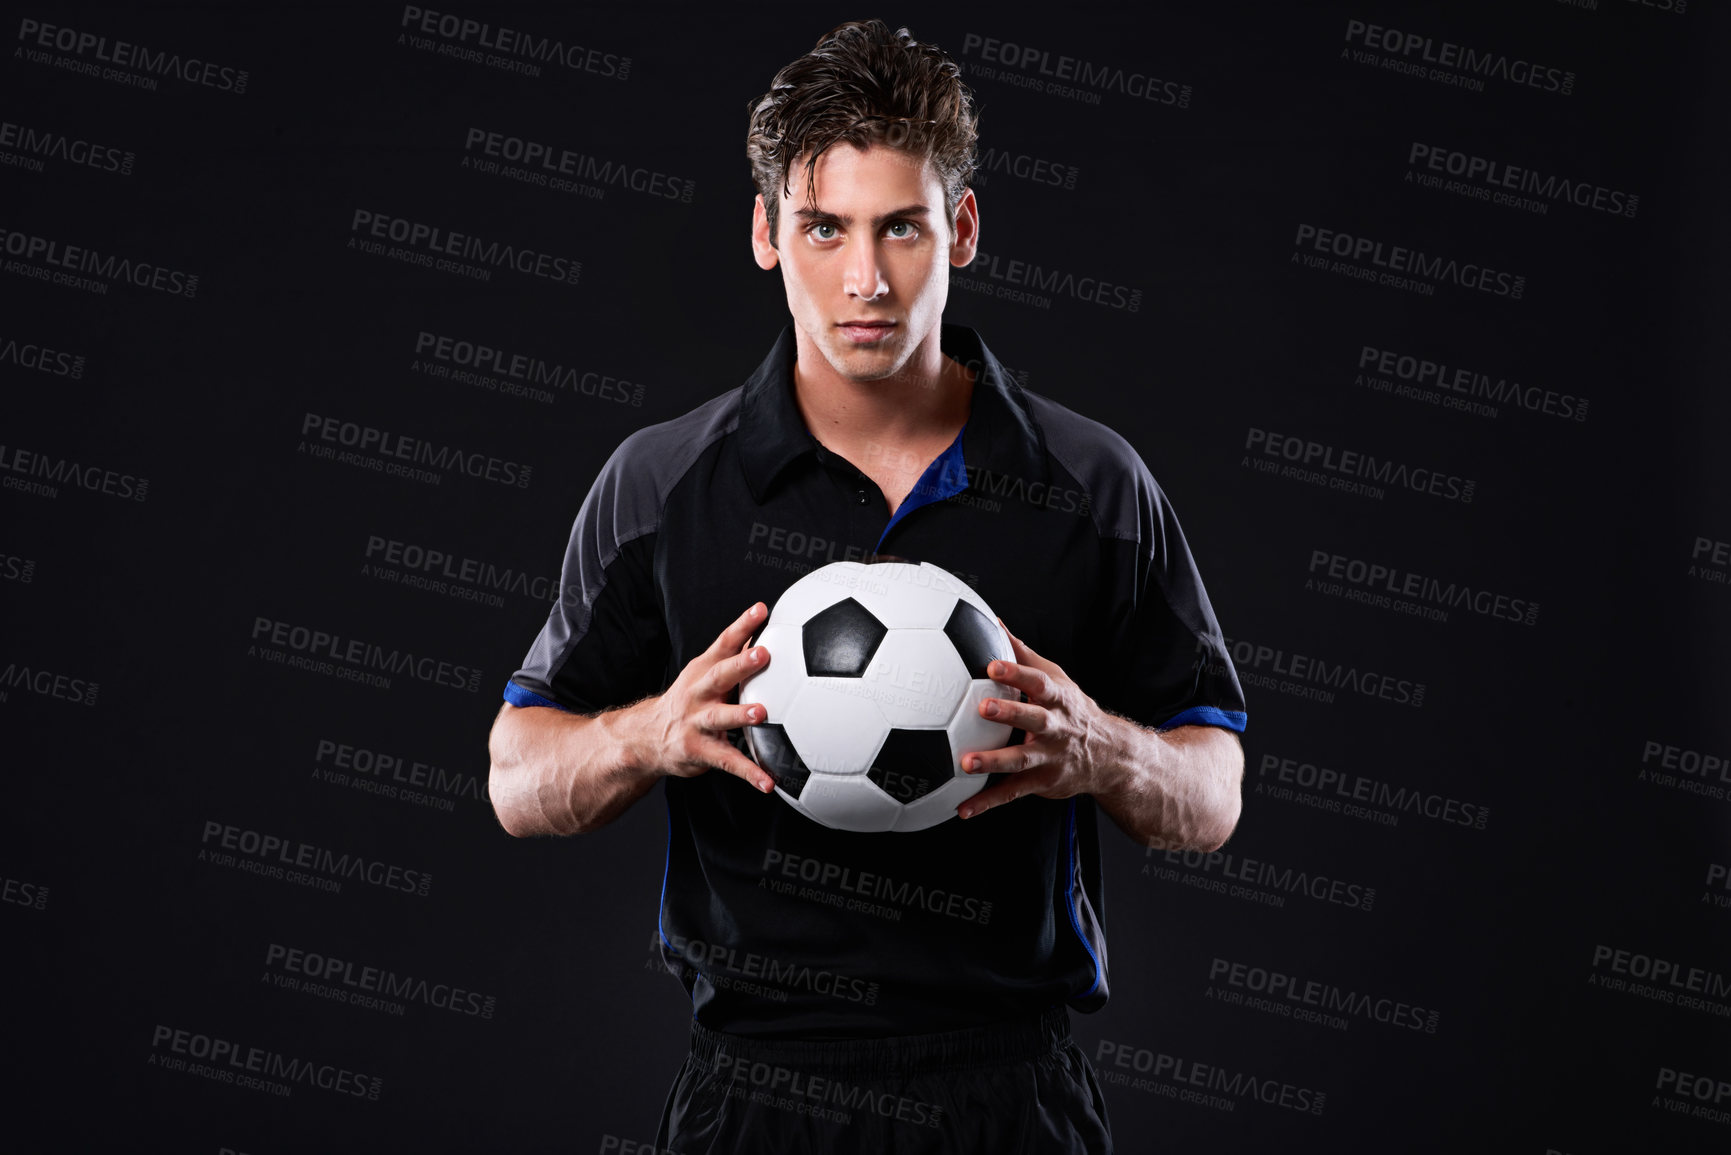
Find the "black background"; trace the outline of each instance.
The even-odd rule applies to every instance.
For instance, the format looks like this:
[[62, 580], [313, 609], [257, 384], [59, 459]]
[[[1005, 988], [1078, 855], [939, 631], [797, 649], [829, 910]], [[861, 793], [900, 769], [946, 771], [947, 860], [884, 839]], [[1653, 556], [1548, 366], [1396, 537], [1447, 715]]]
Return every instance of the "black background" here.
[[[451, 9], [630, 60], [627, 77], [547, 65], [533, 78], [401, 44], [397, 5], [47, 5], [9, 10], [0, 120], [134, 154], [128, 174], [49, 157], [0, 165], [0, 229], [198, 275], [191, 296], [107, 278], [105, 293], [31, 278], [13, 237], [0, 254], [0, 445], [149, 482], [144, 501], [59, 483], [56, 496], [0, 489], [0, 721], [9, 796], [0, 823], [9, 1128], [52, 1119], [64, 1150], [620, 1150], [647, 1140], [684, 1047], [690, 1008], [676, 982], [650, 965], [666, 826], [658, 796], [582, 838], [521, 841], [503, 834], [486, 801], [486, 730], [547, 605], [517, 593], [493, 605], [363, 575], [374, 536], [554, 578], [577, 504], [620, 439], [741, 383], [787, 318], [780, 281], [750, 263], [746, 109], [777, 69], [854, 11], [823, 5], [686, 10], [651, 5]], [[1715, 4], [1249, 4], [881, 13], [960, 60], [981, 108], [982, 148], [1075, 171], [1073, 188], [987, 168], [977, 186], [985, 254], [1140, 290], [1134, 312], [1058, 292], [1042, 307], [953, 286], [945, 319], [973, 325], [1028, 387], [1113, 426], [1135, 445], [1175, 504], [1228, 638], [1425, 684], [1421, 707], [1343, 692], [1330, 704], [1249, 683], [1245, 813], [1227, 852], [1376, 890], [1369, 911], [1289, 892], [1278, 907], [1147, 875], [1219, 878], [1104, 837], [1114, 999], [1075, 1030], [1102, 1073], [1139, 1049], [1326, 1095], [1320, 1114], [1237, 1095], [1225, 1110], [1110, 1081], [1108, 1099], [1121, 1150], [1724, 1150], [1731, 1117], [1676, 1112], [1666, 1070], [1731, 1087], [1729, 770], [1685, 776], [1721, 797], [1651, 780], [1650, 742], [1725, 758], [1729, 587], [1697, 544], [1731, 541], [1726, 469], [1726, 13]], [[576, 286], [500, 269], [485, 283], [350, 248], [359, 209], [581, 260]], [[1429, 296], [1295, 264], [1304, 223], [1524, 275], [1520, 299], [1441, 282]], [[261, 617], [479, 668], [474, 691], [398, 676], [383, 690], [250, 656]], [[313, 457], [298, 448], [312, 413], [532, 466], [522, 488], [449, 470], [435, 486]], [[1415, 141], [1640, 196], [1633, 217], [1551, 200], [1540, 214], [1406, 181]], [[334, 894], [200, 860], [211, 821], [431, 874], [425, 897], [350, 879]], [[470, 128], [543, 142], [691, 183], [689, 202], [611, 186], [598, 200], [464, 168]], [[1392, 486], [1379, 500], [1256, 471], [1246, 441], [1260, 429], [1474, 480], [1470, 503]], [[1478, 92], [1343, 57], [1355, 18], [1574, 73], [1568, 95], [1491, 77]], [[1531, 626], [1456, 607], [1438, 622], [1307, 589], [1317, 550], [1538, 603]], [[1368, 345], [1588, 400], [1583, 421], [1505, 403], [1485, 417], [1355, 384]], [[275, 943], [491, 995], [491, 1018], [411, 1002], [399, 1016], [276, 987]], [[156, 1066], [163, 1025], [379, 1078], [376, 1100], [298, 1084], [287, 1098]], [[1217, 958], [1437, 1011], [1434, 1034], [1351, 1015], [1345, 1030], [1218, 1002]], [[245, 93], [158, 75], [154, 91], [30, 58], [27, 19], [245, 69]], [[628, 381], [634, 403], [562, 388], [549, 404], [414, 370], [422, 331]], [[1271, 796], [1270, 755], [1488, 809], [1483, 830], [1406, 812], [1391, 826]], [[981, 70], [983, 37], [1189, 86], [1183, 106], [1103, 87], [1095, 101], [1021, 87]], [[321, 739], [435, 764], [456, 778], [446, 811], [315, 778]], [[1710, 973], [1704, 1008], [1612, 989], [1603, 947]], [[28, 365], [27, 346], [80, 357], [78, 372]]]

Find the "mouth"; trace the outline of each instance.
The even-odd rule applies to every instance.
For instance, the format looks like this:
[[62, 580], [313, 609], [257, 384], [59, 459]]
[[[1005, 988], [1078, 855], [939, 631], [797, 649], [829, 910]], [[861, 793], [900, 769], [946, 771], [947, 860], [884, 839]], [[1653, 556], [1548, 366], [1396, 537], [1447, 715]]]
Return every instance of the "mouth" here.
[[837, 326], [848, 339], [857, 343], [871, 343], [881, 340], [895, 329], [895, 322], [886, 320], [841, 321]]

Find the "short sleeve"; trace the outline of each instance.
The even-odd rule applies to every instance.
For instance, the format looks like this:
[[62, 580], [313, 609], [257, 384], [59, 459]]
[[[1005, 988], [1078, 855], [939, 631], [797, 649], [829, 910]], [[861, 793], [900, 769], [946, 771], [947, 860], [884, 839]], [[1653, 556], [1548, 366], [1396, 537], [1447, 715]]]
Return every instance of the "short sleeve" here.
[[521, 665], [504, 687], [504, 700], [518, 706], [550, 706], [583, 714], [621, 706], [661, 691], [672, 647], [654, 577], [654, 555], [660, 509], [650, 472], [632, 468], [636, 438], [631, 436], [609, 458], [576, 515], [561, 568], [559, 596]]
[[[1243, 692], [1204, 584], [1174, 509], [1138, 455], [1130, 449], [1127, 474], [1120, 483], [1135, 490], [1121, 495], [1120, 535], [1103, 537], [1107, 652], [1101, 693], [1094, 696], [1102, 705], [1141, 724], [1162, 730], [1185, 724], [1214, 725], [1242, 733], [1248, 724]], [[1128, 533], [1134, 508], [1134, 540]]]

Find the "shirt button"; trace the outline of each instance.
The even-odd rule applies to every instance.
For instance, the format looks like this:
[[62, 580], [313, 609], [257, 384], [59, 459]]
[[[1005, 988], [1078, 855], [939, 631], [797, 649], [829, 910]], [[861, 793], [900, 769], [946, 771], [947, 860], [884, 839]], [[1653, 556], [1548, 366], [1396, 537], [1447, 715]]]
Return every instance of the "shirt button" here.
[[864, 489], [860, 489], [857, 494], [859, 503], [863, 505], [869, 503], [869, 498], [868, 494]]

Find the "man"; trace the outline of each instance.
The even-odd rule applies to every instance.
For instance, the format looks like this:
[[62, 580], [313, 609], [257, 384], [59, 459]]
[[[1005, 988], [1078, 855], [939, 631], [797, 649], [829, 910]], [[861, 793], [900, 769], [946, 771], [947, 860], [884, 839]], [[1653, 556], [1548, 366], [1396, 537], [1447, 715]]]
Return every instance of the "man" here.
[[[935, 48], [874, 21], [844, 24], [780, 72], [753, 112], [747, 146], [757, 187], [751, 246], [761, 269], [780, 268], [793, 321], [749, 381], [677, 418], [630, 434], [607, 462], [575, 519], [563, 579], [581, 595], [558, 604], [509, 685], [491, 736], [490, 796], [511, 835], [593, 831], [662, 782], [670, 829], [658, 934], [663, 958], [693, 999], [692, 1049], [665, 1102], [657, 1151], [1110, 1151], [1112, 1142], [1100, 1083], [1070, 1034], [1067, 1006], [1089, 1013], [1106, 1003], [1108, 978], [1096, 806], [1140, 843], [1215, 849], [1231, 834], [1241, 808], [1243, 696], [1175, 514], [1133, 448], [1115, 433], [1015, 384], [972, 329], [942, 323], [949, 268], [968, 265], [979, 237], [973, 107], [954, 64]], [[1015, 659], [988, 675], [1020, 693], [981, 702], [981, 712], [1015, 726], [1023, 741], [967, 760], [991, 781], [949, 821], [919, 833], [863, 834], [822, 828], [773, 796], [771, 778], [729, 737], [765, 719], [761, 705], [735, 701], [738, 684], [770, 659], [748, 643], [776, 597], [812, 563], [890, 556], [931, 561], [975, 584], [1013, 634]]]

